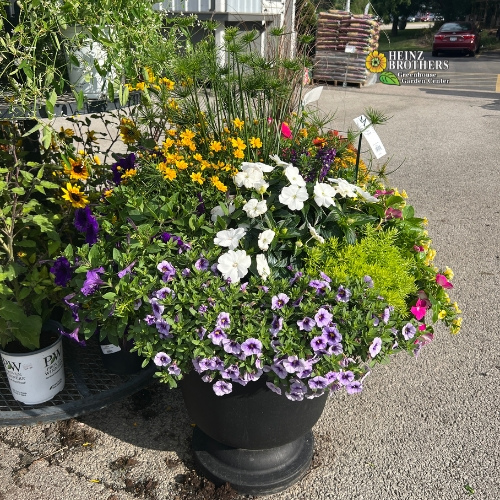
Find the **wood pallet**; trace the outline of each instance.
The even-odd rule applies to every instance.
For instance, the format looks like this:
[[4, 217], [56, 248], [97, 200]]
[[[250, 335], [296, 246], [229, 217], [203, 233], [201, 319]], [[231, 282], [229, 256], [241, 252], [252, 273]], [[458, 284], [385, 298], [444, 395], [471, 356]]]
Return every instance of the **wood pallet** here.
[[322, 78], [315, 78], [314, 76], [313, 81], [316, 84], [325, 84], [335, 86], [339, 86], [344, 87], [344, 83], [346, 87], [360, 88], [365, 85], [363, 84], [366, 82], [359, 82], [339, 80], [335, 80]]

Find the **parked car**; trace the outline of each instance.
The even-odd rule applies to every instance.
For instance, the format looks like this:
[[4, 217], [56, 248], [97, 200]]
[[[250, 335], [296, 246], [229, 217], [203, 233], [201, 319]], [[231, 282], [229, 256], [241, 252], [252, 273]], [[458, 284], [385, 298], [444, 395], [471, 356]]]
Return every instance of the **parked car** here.
[[416, 22], [416, 20], [415, 16], [408, 16], [407, 18], [407, 22]]
[[468, 54], [473, 57], [479, 52], [480, 46], [480, 34], [472, 24], [467, 22], [453, 22], [444, 24], [435, 35], [432, 48], [432, 54], [435, 58], [439, 52], [448, 51], [460, 51]]

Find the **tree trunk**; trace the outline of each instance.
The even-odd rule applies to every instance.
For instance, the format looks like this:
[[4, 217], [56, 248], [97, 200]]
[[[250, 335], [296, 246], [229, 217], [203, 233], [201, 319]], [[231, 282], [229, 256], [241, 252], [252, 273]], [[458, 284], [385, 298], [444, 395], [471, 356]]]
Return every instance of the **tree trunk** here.
[[394, 12], [392, 15], [393, 17], [391, 33], [392, 36], [397, 36], [398, 34], [398, 17], [397, 13]]

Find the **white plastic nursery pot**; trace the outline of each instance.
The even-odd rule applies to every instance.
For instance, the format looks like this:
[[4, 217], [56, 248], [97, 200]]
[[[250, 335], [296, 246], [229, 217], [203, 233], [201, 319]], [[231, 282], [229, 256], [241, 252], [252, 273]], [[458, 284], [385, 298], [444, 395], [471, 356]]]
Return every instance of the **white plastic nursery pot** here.
[[[76, 92], [82, 91], [85, 97], [89, 99], [105, 99], [107, 95], [108, 80], [114, 78], [114, 74], [109, 75], [109, 78], [105, 78], [98, 73], [95, 67], [95, 61], [101, 66], [106, 60], [107, 54], [105, 48], [99, 43], [91, 39], [90, 33], [88, 38], [77, 47], [73, 48], [72, 53], [79, 62], [79, 67], [72, 64], [67, 53], [66, 58], [68, 66], [68, 74], [70, 82]], [[61, 35], [69, 40], [79, 37], [84, 29], [79, 26], [72, 26], [61, 30]]]
[[60, 333], [58, 338], [54, 343], [47, 347], [27, 353], [8, 353], [0, 350], [1, 357], [8, 378], [11, 391], [15, 400], [28, 405], [40, 404], [51, 399], [65, 387], [65, 377], [63, 360], [62, 337]]

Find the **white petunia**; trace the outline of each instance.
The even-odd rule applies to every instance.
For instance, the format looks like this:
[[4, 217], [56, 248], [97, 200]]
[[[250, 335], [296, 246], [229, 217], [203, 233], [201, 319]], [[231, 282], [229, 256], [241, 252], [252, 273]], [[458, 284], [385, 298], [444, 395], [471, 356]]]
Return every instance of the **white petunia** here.
[[231, 229], [219, 231], [214, 239], [215, 244], [223, 247], [227, 247], [231, 250], [234, 250], [238, 245], [240, 239], [244, 237], [246, 233], [245, 229], [241, 228]]
[[324, 183], [316, 183], [314, 190], [314, 199], [316, 203], [319, 207], [328, 207], [335, 204], [334, 199], [336, 193], [335, 188], [328, 184]]
[[250, 218], [254, 218], [259, 216], [263, 214], [267, 211], [267, 205], [265, 200], [259, 201], [255, 198], [251, 198], [242, 208], [247, 214]]
[[378, 203], [379, 201], [378, 199], [371, 195], [367, 192], [360, 188], [361, 187], [356, 186], [356, 190], [359, 195], [366, 201], [372, 203]]
[[270, 275], [270, 269], [266, 258], [264, 254], [257, 254], [256, 257], [257, 271], [258, 273], [261, 277], [264, 282]]
[[[223, 217], [226, 215], [223, 210], [221, 206], [220, 205], [215, 207], [211, 210], [211, 219], [214, 223], [217, 219], [218, 216]], [[229, 204], [227, 208], [228, 208], [228, 214], [232, 214], [235, 210], [235, 206], [233, 204]]]
[[255, 183], [254, 187], [253, 187], [258, 194], [262, 195], [266, 192], [269, 185], [265, 180], [261, 180], [260, 182]]
[[344, 179], [333, 179], [329, 178], [328, 181], [336, 183], [337, 185], [335, 188], [336, 192], [343, 197], [349, 197], [353, 198], [357, 196], [357, 186], [351, 184]]
[[261, 250], [266, 251], [268, 250], [270, 244], [273, 240], [275, 236], [275, 232], [273, 230], [269, 229], [264, 231], [259, 235], [258, 240], [258, 245]]
[[286, 167], [291, 165], [292, 164], [282, 161], [278, 155], [270, 155], [269, 158], [274, 161], [277, 165], [277, 166]]
[[325, 243], [325, 239], [321, 236], [317, 232], [313, 226], [311, 226], [308, 222], [308, 227], [312, 238], [316, 240], [322, 244]]
[[300, 176], [300, 172], [298, 168], [291, 165], [289, 165], [284, 169], [284, 173], [287, 178], [292, 185], [304, 186], [306, 185], [305, 181], [301, 175]]
[[308, 198], [307, 188], [297, 185], [291, 185], [283, 188], [279, 197], [279, 201], [284, 204], [288, 206], [289, 209], [293, 211], [298, 210], [302, 210], [304, 203]]
[[243, 171], [250, 169], [256, 168], [260, 170], [262, 172], [269, 172], [273, 171], [275, 167], [265, 164], [261, 162], [242, 162], [241, 167]]
[[244, 250], [236, 250], [238, 251], [229, 250], [228, 252], [220, 256], [218, 259], [217, 269], [223, 274], [224, 279], [230, 279], [232, 283], [236, 283], [248, 273], [248, 269], [251, 264], [251, 259]]

